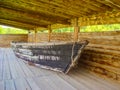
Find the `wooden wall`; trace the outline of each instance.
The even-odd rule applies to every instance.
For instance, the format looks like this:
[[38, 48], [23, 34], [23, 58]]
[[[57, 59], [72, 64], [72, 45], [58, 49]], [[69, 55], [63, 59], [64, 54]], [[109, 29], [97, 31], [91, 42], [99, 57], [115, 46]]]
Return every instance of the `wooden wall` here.
[[[51, 40], [52, 42], [57, 41], [73, 41], [73, 33], [52, 33], [51, 36]], [[37, 34], [36, 35], [38, 44], [40, 42], [47, 42], [48, 40], [48, 34], [46, 33], [39, 33]], [[35, 42], [35, 34], [29, 34], [28, 37], [28, 41], [31, 42]]]
[[[109, 32], [103, 32], [87, 33], [79, 33], [79, 41], [84, 40], [88, 40], [90, 42], [88, 46], [86, 47], [84, 52], [80, 60], [79, 65], [80, 66], [84, 67], [98, 75], [113, 79], [119, 81], [120, 81], [120, 31], [113, 31]], [[51, 41], [73, 41], [73, 34], [69, 33], [52, 33], [51, 37]], [[39, 37], [37, 38], [39, 42], [43, 40], [47, 41], [49, 39], [45, 39], [49, 36], [46, 34], [38, 34]]]
[[28, 35], [26, 34], [22, 34], [18, 35], [20, 34], [15, 35], [14, 33], [14, 35], [10, 34], [5, 34], [7, 35], [2, 34], [4, 35], [0, 35], [0, 47], [10, 47], [10, 42], [13, 41], [20, 41], [27, 42], [28, 38]]
[[86, 48], [80, 60], [81, 66], [84, 66], [82, 67], [86, 68], [95, 73], [98, 75], [109, 78], [119, 81], [120, 81], [120, 31], [115, 31], [117, 32], [108, 32], [92, 33], [83, 33], [79, 34], [79, 40], [87, 40], [85, 39], [89, 40], [90, 43], [89, 44]]
[[[46, 33], [37, 33], [36, 35], [37, 39], [36, 37], [36, 42], [44, 42], [48, 41], [48, 34]], [[28, 34], [28, 42], [35, 42], [35, 34], [31, 33], [32, 34]]]
[[51, 36], [51, 41], [73, 41], [73, 33], [52, 33]]

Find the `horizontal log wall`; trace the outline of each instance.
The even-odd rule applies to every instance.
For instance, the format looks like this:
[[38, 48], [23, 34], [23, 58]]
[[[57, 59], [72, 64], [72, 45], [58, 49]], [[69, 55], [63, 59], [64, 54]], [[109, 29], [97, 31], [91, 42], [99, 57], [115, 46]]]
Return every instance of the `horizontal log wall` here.
[[18, 41], [27, 42], [28, 38], [28, 35], [26, 34], [16, 34], [18, 35], [12, 34], [8, 34], [4, 35], [0, 35], [0, 47], [10, 47], [10, 43], [13, 41]]
[[120, 31], [115, 31], [117, 32], [113, 31], [115, 32], [108, 32], [92, 33], [80, 33], [79, 36], [79, 40], [88, 40], [90, 42], [88, 46], [86, 48], [80, 60], [80, 65], [83, 66], [83, 67], [88, 69], [98, 75], [113, 79], [119, 81], [120, 81]]
[[[44, 42], [48, 41], [48, 34], [46, 33], [37, 33], [36, 35], [37, 39], [36, 37], [36, 42]], [[28, 34], [28, 42], [35, 42], [35, 34], [31, 33], [33, 34]]]
[[73, 33], [52, 33], [51, 36], [51, 41], [73, 41]]
[[[88, 40], [90, 42], [88, 46], [86, 47], [84, 52], [80, 60], [80, 61], [79, 65], [83, 67], [88, 69], [98, 75], [104, 76], [108, 78], [114, 79], [115, 80], [120, 81], [120, 31], [113, 31], [111, 32], [102, 32], [86, 33], [79, 33], [79, 41], [84, 40]], [[73, 34], [71, 33], [52, 33], [51, 36], [51, 41], [73, 41]], [[48, 35], [46, 34], [39, 34], [38, 33], [37, 38], [38, 36], [37, 41], [47, 41]]]
[[[71, 33], [53, 33], [52, 32], [50, 41], [54, 42], [55, 41], [73, 41], [73, 34]], [[46, 33], [38, 33], [37, 35], [36, 33], [37, 37], [36, 35], [37, 39], [36, 43], [37, 41], [38, 43], [41, 42], [48, 42], [48, 34]], [[29, 34], [28, 37], [28, 41], [31, 42], [35, 42], [35, 36], [35, 34], [31, 34]]]

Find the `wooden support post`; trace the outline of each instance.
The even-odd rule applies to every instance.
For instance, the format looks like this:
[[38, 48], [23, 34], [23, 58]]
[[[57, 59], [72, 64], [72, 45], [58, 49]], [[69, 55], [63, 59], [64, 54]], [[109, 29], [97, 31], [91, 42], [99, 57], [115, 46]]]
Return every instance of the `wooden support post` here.
[[52, 28], [51, 30], [51, 25], [48, 25], [48, 42], [50, 42], [51, 38]]
[[28, 42], [30, 42], [31, 41], [29, 35], [31, 32], [32, 31], [28, 30]]
[[74, 27], [74, 41], [78, 42], [76, 41], [78, 41], [78, 37], [79, 29], [80, 29], [78, 25], [78, 18], [75, 18], [74, 21], [74, 25], [73, 23]]
[[35, 28], [35, 43], [37, 43], [37, 30]]

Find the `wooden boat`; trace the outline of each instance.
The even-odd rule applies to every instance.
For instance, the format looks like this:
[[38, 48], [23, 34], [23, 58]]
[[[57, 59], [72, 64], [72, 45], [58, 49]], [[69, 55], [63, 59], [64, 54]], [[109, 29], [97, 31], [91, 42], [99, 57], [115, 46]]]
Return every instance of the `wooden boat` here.
[[69, 70], [76, 65], [77, 62], [80, 57], [81, 54], [84, 48], [88, 43], [88, 41], [85, 41], [81, 42], [69, 42], [65, 43], [67, 42], [45, 43], [26, 43], [12, 42], [11, 45], [14, 52], [16, 56], [22, 59], [33, 63], [37, 66], [41, 66], [39, 67], [49, 69], [56, 71], [65, 72], [63, 73], [68, 73]]

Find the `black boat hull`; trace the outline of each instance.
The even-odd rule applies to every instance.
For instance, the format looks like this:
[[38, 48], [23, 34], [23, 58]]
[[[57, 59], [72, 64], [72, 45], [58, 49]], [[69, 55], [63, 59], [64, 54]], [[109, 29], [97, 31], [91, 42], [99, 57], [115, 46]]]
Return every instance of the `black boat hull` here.
[[32, 45], [34, 44], [24, 43], [11, 43], [11, 45], [14, 51], [16, 56], [24, 60], [34, 63], [36, 65], [41, 67], [42, 68], [50, 69], [56, 71], [65, 72], [63, 73], [68, 73], [69, 70], [76, 65], [77, 62], [80, 57], [81, 54], [84, 48], [88, 43], [88, 41], [83, 41], [85, 42], [66, 43], [48, 43], [36, 44]]

